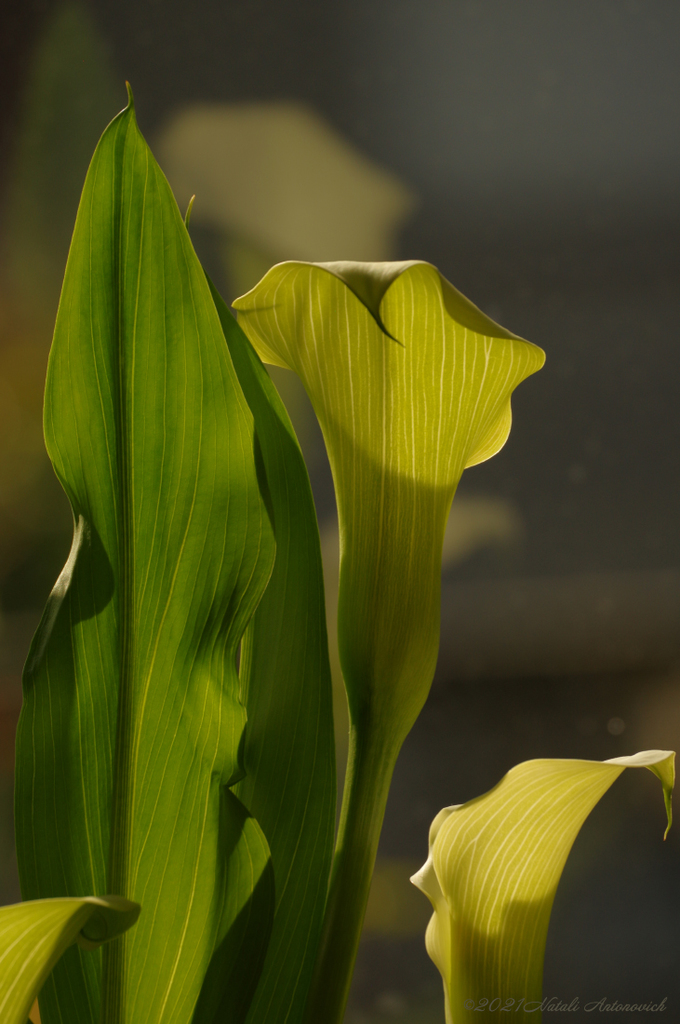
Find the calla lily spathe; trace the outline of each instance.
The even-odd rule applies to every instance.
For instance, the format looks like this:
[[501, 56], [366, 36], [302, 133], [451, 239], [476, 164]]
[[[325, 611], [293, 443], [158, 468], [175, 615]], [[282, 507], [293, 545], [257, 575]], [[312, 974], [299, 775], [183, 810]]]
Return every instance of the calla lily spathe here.
[[551, 910], [557, 886], [573, 843], [588, 814], [626, 767], [647, 767], [662, 782], [668, 822], [667, 834], [671, 821], [671, 797], [675, 776], [675, 752], [663, 750], [651, 750], [602, 762], [572, 759], [537, 759], [517, 765], [487, 794], [461, 805], [444, 808], [433, 821], [430, 831], [428, 860], [411, 881], [427, 895], [435, 909], [426, 933], [426, 947], [443, 977], [447, 1024], [472, 1024], [482, 1010], [487, 1021], [533, 1021], [540, 1018], [544, 953]]
[[400, 745], [426, 699], [434, 670], [439, 642], [441, 550], [449, 508], [463, 470], [494, 455], [507, 440], [511, 422], [510, 396], [517, 384], [544, 365], [543, 351], [498, 326], [463, 296], [428, 262], [411, 261], [396, 263], [283, 263], [272, 268], [254, 289], [234, 302], [239, 322], [264, 361], [294, 370], [302, 379], [321, 425], [334, 477], [339, 515], [341, 555], [338, 630], [342, 663], [353, 721], [368, 716], [393, 734], [389, 738]]

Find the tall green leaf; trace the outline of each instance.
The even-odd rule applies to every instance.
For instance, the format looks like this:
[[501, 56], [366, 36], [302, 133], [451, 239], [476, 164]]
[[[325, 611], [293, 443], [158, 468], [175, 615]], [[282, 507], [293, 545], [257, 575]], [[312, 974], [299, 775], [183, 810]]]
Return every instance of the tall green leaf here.
[[281, 1024], [300, 1020], [312, 970], [325, 906], [334, 838], [336, 789], [331, 682], [325, 619], [323, 573], [316, 515], [306, 467], [288, 415], [269, 376], [233, 316], [213, 288], [213, 293], [236, 372], [255, 420], [270, 491], [277, 546], [276, 562], [270, 583], [245, 634], [241, 654], [241, 677], [249, 718], [245, 750], [246, 776], [234, 790], [262, 827], [271, 849], [276, 885], [276, 917], [265, 966], [248, 1018], [250, 1024]]
[[[165, 178], [138, 131], [132, 101], [103, 134], [86, 178], [66, 272], [48, 370], [44, 422], [48, 452], [72, 505], [76, 524], [71, 554], [46, 609], [27, 662], [17, 756], [17, 840], [22, 891], [29, 898], [112, 892], [140, 901], [145, 911], [136, 929], [85, 962], [78, 950], [60, 960], [41, 999], [45, 1020], [83, 1024], [105, 1019], [108, 1024], [184, 1024], [192, 1019], [207, 968], [223, 982], [220, 991], [211, 990], [208, 1010], [242, 1018], [259, 975], [271, 923], [273, 892], [269, 850], [260, 828], [229, 789], [240, 777], [246, 711], [240, 700], [234, 653], [271, 573], [275, 544], [259, 481], [262, 471], [252, 417], [236, 378], [210, 291]], [[222, 967], [237, 949], [231, 975]]]
[[119, 935], [135, 923], [140, 911], [139, 905], [115, 896], [75, 898], [66, 898], [31, 901], [0, 908], [0, 1018], [4, 1024], [25, 1024], [31, 1007], [47, 976], [63, 952], [74, 943], [87, 950], [92, 950]]
[[443, 976], [447, 1024], [472, 1024], [483, 1010], [485, 1020], [540, 1021], [544, 953], [550, 915], [557, 886], [572, 844], [590, 811], [626, 767], [646, 767], [661, 780], [670, 829], [675, 753], [670, 751], [652, 750], [603, 762], [565, 759], [536, 759], [516, 765], [490, 792], [465, 804], [442, 809], [430, 828], [429, 859], [411, 881], [429, 897], [435, 911], [425, 934], [428, 952]]

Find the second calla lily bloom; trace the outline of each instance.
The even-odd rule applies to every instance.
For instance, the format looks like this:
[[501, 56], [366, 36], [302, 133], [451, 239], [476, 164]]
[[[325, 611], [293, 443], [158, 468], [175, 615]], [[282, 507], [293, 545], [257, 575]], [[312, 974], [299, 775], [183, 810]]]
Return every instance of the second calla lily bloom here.
[[516, 385], [544, 364], [544, 351], [501, 328], [464, 297], [427, 262], [392, 263], [283, 263], [272, 268], [254, 289], [234, 303], [240, 323], [263, 360], [295, 371], [302, 379], [321, 425], [335, 482], [339, 516], [341, 555], [338, 629], [341, 657], [353, 722], [365, 716], [376, 717], [400, 745], [429, 693], [439, 642], [441, 551], [450, 505], [463, 470], [494, 455], [506, 441], [511, 424], [510, 395]]
[[338, 1024], [342, 1020], [363, 920], [391, 776], [398, 752], [426, 699], [434, 672], [439, 644], [441, 559], [444, 533], [451, 502], [464, 468], [489, 458], [503, 446], [511, 427], [510, 396], [517, 384], [543, 365], [544, 352], [493, 323], [426, 262], [396, 263], [283, 263], [272, 268], [255, 288], [234, 303], [241, 326], [264, 361], [295, 370], [304, 383], [323, 431], [334, 479], [340, 528], [340, 577], [338, 607], [338, 641], [351, 718], [349, 752], [334, 864], [321, 944], [307, 1007], [307, 1024]]

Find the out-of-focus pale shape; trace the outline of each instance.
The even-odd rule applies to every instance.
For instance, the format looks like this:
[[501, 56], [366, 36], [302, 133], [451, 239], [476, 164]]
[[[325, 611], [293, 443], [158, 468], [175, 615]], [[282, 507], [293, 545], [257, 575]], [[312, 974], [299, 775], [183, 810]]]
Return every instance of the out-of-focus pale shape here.
[[518, 542], [522, 536], [523, 524], [517, 508], [510, 502], [500, 498], [464, 496], [458, 496], [451, 509], [444, 536], [442, 556], [442, 567], [446, 568], [463, 560], [481, 549], [489, 547], [509, 547]]
[[376, 862], [371, 882], [371, 887], [364, 924], [364, 934], [388, 936], [394, 938], [422, 935], [428, 921], [428, 905], [409, 882], [409, 877], [417, 865], [411, 858], [389, 857], [379, 857]]
[[176, 113], [159, 136], [155, 149], [181, 206], [197, 193], [193, 222], [215, 225], [277, 261], [287, 259], [314, 261], [348, 257], [361, 260], [385, 260], [393, 255], [395, 234], [414, 207], [415, 196], [394, 174], [374, 164], [311, 109], [299, 103], [278, 101], [223, 104], [197, 104]]
[[442, 809], [430, 828], [428, 861], [411, 881], [426, 894], [435, 910], [426, 932], [427, 951], [443, 976], [447, 1024], [468, 1024], [477, 1019], [480, 1001], [485, 1000], [485, 1020], [501, 1022], [511, 1013], [514, 1021], [535, 1021], [541, 1000], [544, 953], [550, 914], [557, 886], [572, 844], [590, 811], [626, 767], [646, 767], [661, 780], [670, 829], [675, 752], [664, 750], [651, 750], [606, 761], [539, 759], [516, 765], [490, 792], [465, 804]]

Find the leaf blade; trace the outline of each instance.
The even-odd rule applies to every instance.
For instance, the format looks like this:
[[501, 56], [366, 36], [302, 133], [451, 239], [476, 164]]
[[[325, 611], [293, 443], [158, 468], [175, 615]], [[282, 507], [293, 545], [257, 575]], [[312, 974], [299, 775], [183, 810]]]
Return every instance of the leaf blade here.
[[[222, 791], [240, 777], [245, 710], [240, 701], [234, 653], [266, 585], [274, 559], [274, 539], [257, 477], [253, 420], [235, 374], [209, 290], [168, 185], [138, 130], [132, 102], [104, 132], [86, 180], [68, 262], [46, 385], [45, 430], [49, 454], [75, 511], [76, 539], [70, 566], [52, 598], [25, 675], [25, 706], [19, 728], [17, 790], [20, 873], [25, 895], [79, 895], [110, 890], [144, 896], [145, 915], [132, 937], [108, 945], [103, 967], [68, 958], [59, 963], [47, 1001], [46, 1020], [91, 1021], [99, 1016], [100, 990], [110, 1021], [189, 1022], [230, 905], [220, 888], [224, 860], [233, 843], [246, 842], [246, 818], [235, 810], [224, 818]], [[260, 877], [268, 870], [260, 857]]]
[[326, 630], [322, 561], [314, 505], [304, 460], [283, 403], [254, 350], [213, 286], [213, 295], [237, 374], [255, 420], [269, 486], [277, 544], [277, 557], [270, 583], [245, 634], [241, 654], [241, 678], [252, 731], [246, 733], [246, 776], [234, 789], [259, 822], [270, 844], [277, 886], [277, 908], [267, 961], [247, 1021], [280, 1024], [301, 1019], [321, 928], [333, 847], [336, 790], [331, 681]]

